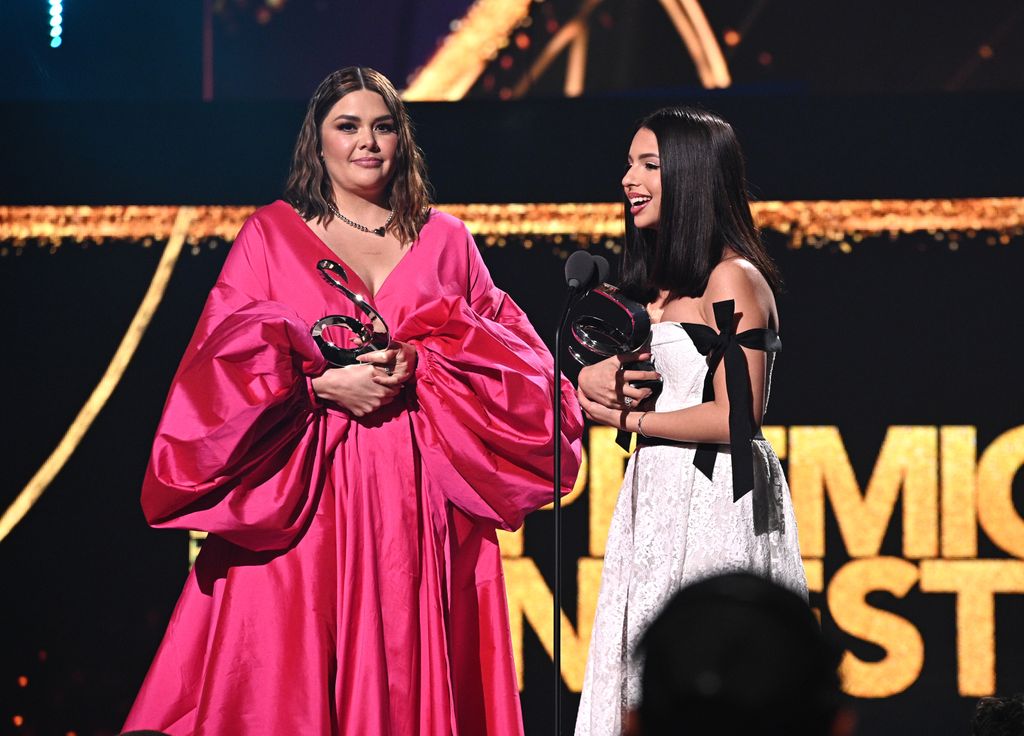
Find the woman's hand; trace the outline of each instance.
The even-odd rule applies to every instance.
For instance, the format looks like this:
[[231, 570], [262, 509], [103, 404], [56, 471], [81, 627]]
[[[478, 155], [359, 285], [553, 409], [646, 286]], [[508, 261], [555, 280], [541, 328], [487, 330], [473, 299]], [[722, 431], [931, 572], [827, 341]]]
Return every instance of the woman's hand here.
[[583, 391], [579, 390], [577, 393], [580, 404], [587, 418], [599, 424], [610, 426], [619, 429], [625, 428], [625, 423], [628, 417], [631, 412], [626, 409], [614, 409], [603, 405], [586, 397]]
[[652, 394], [649, 388], [634, 388], [628, 384], [633, 381], [656, 380], [660, 378], [660, 374], [655, 371], [626, 370], [627, 366], [632, 363], [650, 359], [651, 353], [636, 354], [631, 352], [610, 357], [596, 364], [582, 368], [578, 377], [579, 396], [601, 405], [607, 408], [621, 411], [635, 406]]
[[375, 366], [379, 369], [373, 374], [373, 380], [381, 386], [394, 387], [400, 387], [414, 376], [417, 363], [417, 353], [415, 348], [409, 344], [393, 340], [387, 349], [363, 354], [356, 358], [361, 363]]
[[319, 398], [332, 402], [340, 406], [356, 417], [364, 416], [391, 402], [400, 391], [400, 386], [391, 386], [383, 384], [376, 379], [387, 377], [383, 369], [370, 365], [352, 365], [344, 367], [329, 369], [320, 376], [312, 379], [313, 390]]

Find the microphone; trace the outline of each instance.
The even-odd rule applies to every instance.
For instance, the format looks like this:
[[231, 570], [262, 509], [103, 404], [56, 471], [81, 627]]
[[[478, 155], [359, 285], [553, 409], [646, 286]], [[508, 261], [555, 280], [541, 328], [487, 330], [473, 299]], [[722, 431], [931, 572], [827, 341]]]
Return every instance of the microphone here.
[[565, 264], [565, 280], [571, 291], [588, 288], [597, 271], [594, 257], [586, 251], [578, 250], [571, 254]]
[[560, 623], [561, 603], [561, 569], [562, 565], [561, 540], [561, 381], [560, 359], [562, 348], [562, 334], [570, 307], [579, 293], [588, 291], [604, 279], [608, 272], [608, 261], [601, 257], [595, 257], [585, 250], [577, 250], [568, 257], [565, 266], [565, 278], [568, 289], [565, 305], [561, 313], [555, 335], [555, 348], [553, 354], [553, 507], [554, 513], [553, 638], [553, 649], [555, 720], [554, 734], [558, 736], [562, 733], [561, 722], [561, 627]]
[[594, 263], [596, 268], [596, 282], [593, 286], [598, 286], [601, 284], [606, 282], [610, 271], [610, 265], [607, 259], [602, 256], [598, 255], [592, 257]]

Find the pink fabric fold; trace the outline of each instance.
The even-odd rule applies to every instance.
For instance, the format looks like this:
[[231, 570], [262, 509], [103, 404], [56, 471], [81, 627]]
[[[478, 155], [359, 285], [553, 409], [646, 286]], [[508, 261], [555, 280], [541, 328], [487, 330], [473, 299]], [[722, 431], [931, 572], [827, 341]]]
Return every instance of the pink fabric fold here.
[[[553, 361], [531, 338], [536, 338], [525, 317], [502, 323], [479, 316], [462, 297], [443, 297], [406, 318], [396, 338], [417, 345], [419, 360], [416, 393], [419, 408], [412, 415], [426, 470], [451, 502], [472, 516], [495, 523], [506, 529], [519, 528], [527, 512], [551, 501], [553, 456], [550, 411], [534, 410], [551, 401]], [[561, 387], [563, 402], [562, 477], [569, 480], [562, 492], [570, 491], [580, 462], [578, 443], [572, 441], [583, 432], [579, 413], [572, 411], [575, 399], [571, 384], [564, 380]]]
[[172, 386], [158, 430], [142, 491], [143, 510], [152, 526], [204, 530], [252, 550], [281, 549], [289, 545], [306, 523], [315, 503], [313, 491], [322, 485], [325, 469], [323, 416], [310, 401], [304, 377], [321, 373], [327, 366], [303, 321], [286, 305], [265, 301], [250, 303], [228, 316], [186, 356]]

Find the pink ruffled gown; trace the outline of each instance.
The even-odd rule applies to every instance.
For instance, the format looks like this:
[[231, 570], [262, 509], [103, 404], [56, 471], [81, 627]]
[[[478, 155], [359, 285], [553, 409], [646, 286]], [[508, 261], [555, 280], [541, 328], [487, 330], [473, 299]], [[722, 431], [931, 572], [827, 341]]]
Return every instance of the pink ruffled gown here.
[[[141, 495], [146, 518], [156, 527], [210, 531], [124, 729], [156, 729], [172, 734], [256, 735], [507, 736], [523, 733], [496, 528], [516, 529], [526, 514], [551, 500], [551, 356], [519, 308], [493, 283], [463, 222], [435, 210], [417, 240], [376, 293], [370, 295], [351, 268], [349, 287], [373, 303], [399, 340], [413, 344], [419, 356], [415, 379], [393, 402], [363, 419], [315, 400], [309, 381], [327, 367], [310, 334], [310, 325], [325, 314], [356, 314], [348, 299], [321, 279], [314, 266], [322, 257], [339, 260], [284, 201], [259, 209], [239, 232], [169, 392]], [[562, 486], [568, 492], [579, 468], [582, 421], [572, 387], [562, 379]]]

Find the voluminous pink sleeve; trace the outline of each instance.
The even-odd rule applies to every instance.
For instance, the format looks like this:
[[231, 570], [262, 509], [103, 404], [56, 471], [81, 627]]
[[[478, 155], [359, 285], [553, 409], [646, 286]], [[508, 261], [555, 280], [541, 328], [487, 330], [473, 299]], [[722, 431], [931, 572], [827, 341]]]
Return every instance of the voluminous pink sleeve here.
[[[416, 344], [419, 362], [416, 373], [417, 412], [412, 413], [426, 473], [442, 488], [451, 502], [470, 515], [510, 530], [520, 526], [525, 515], [552, 500], [553, 470], [553, 360], [521, 309], [502, 291], [495, 287], [469, 234], [468, 297], [446, 296], [421, 308], [404, 321], [397, 339]], [[572, 385], [562, 376], [560, 384], [560, 410], [562, 419], [560, 483], [564, 494], [572, 488], [579, 469], [581, 454], [582, 416]]]
[[253, 550], [284, 549], [299, 532], [312, 509], [322, 473], [323, 422], [310, 391], [308, 377], [322, 373], [326, 364], [303, 322], [290, 306], [267, 300], [265, 259], [261, 259], [262, 240], [257, 222], [249, 220], [236, 239], [171, 386], [157, 433], [143, 486], [142, 507], [152, 526], [204, 530]]

